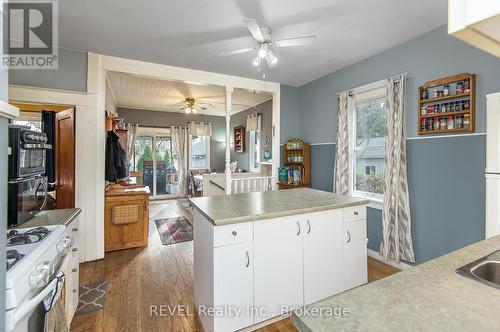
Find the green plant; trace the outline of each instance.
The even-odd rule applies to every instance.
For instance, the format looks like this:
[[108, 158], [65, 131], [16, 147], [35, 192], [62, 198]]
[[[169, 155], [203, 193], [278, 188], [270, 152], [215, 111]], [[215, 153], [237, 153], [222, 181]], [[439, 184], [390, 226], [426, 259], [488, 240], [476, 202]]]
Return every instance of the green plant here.
[[142, 172], [143, 170], [143, 165], [144, 161], [147, 161], [152, 160], [152, 151], [150, 146], [148, 145], [146, 145], [142, 154], [137, 161], [137, 170]]
[[168, 150], [166, 150], [164, 155], [163, 156], [163, 161], [164, 161], [166, 166], [168, 167], [169, 166], [171, 162], [171, 158], [170, 153]]
[[356, 189], [360, 191], [370, 192], [372, 193], [383, 194], [384, 179], [382, 175], [374, 175], [376, 174], [368, 175], [364, 174], [363, 170], [358, 170], [356, 176]]

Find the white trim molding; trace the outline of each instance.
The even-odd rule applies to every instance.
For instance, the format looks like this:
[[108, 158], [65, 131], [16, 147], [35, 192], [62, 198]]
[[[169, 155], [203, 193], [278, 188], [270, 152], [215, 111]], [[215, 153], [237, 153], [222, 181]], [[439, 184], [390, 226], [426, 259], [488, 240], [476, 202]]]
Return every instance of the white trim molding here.
[[483, 136], [487, 134], [485, 133], [470, 133], [468, 134], [453, 134], [445, 135], [425, 136], [419, 136], [406, 138], [407, 142], [409, 140], [417, 140], [445, 138], [467, 137], [470, 136]]
[[405, 270], [413, 267], [413, 266], [407, 263], [402, 262], [402, 261], [398, 263], [393, 260], [386, 260], [377, 252], [371, 249], [367, 249], [368, 256], [384, 263], [392, 266], [401, 270]]
[[5, 117], [11, 119], [18, 117], [19, 117], [19, 112], [20, 112], [19, 108], [16, 107], [8, 103], [1, 100], [0, 101], [0, 115], [1, 117]]

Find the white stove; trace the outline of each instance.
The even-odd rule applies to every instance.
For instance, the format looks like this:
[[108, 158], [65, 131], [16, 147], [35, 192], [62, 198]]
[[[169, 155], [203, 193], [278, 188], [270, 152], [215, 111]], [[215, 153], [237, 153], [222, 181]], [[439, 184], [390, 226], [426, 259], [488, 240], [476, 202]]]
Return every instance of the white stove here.
[[30, 315], [46, 296], [50, 294], [57, 284], [57, 278], [53, 278], [58, 272], [64, 258], [69, 252], [73, 244], [72, 238], [63, 236], [65, 231], [65, 226], [61, 225], [32, 228], [20, 228], [7, 231], [7, 246], [6, 299], [6, 331], [24, 331], [27, 326]]

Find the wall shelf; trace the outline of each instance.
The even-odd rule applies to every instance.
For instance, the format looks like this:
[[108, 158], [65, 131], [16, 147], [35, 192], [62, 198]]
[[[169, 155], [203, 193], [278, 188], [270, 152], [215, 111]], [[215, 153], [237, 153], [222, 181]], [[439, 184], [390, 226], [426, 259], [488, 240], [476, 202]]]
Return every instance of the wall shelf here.
[[[426, 83], [418, 88], [418, 126], [417, 130], [419, 135], [427, 135], [460, 132], [475, 132], [475, 74], [465, 73], [459, 74], [435, 80]], [[445, 96], [445, 90], [447, 90], [447, 94]]]

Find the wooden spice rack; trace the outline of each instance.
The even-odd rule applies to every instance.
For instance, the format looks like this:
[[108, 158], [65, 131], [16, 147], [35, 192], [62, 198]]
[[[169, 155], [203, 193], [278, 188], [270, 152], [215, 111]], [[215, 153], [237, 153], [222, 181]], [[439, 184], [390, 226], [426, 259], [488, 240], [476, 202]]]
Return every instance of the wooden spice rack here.
[[240, 153], [246, 152], [245, 151], [245, 134], [246, 136], [245, 127], [243, 126], [239, 126], [234, 128], [234, 151]]
[[[465, 73], [455, 75], [427, 82], [418, 88], [418, 134], [423, 135], [438, 134], [456, 132], [475, 132], [475, 74]], [[448, 128], [448, 123], [449, 117], [453, 117], [453, 128]], [[457, 88], [461, 82], [464, 87], [464, 92]], [[444, 87], [448, 85], [448, 95], [444, 95]], [[447, 123], [446, 128], [442, 128], [442, 118]], [[463, 124], [468, 117], [469, 123], [468, 127]], [[438, 97], [433, 96], [434, 90], [440, 94]], [[424, 95], [426, 91], [428, 95], [426, 99]], [[439, 123], [435, 125], [437, 118]], [[466, 89], [468, 84], [468, 91]]]
[[[300, 171], [301, 179], [300, 183], [296, 183], [278, 182], [279, 188], [280, 190], [285, 189], [289, 189], [305, 187], [311, 187], [311, 182], [310, 175], [311, 177], [310, 160], [310, 144], [306, 143], [299, 139], [292, 139], [287, 142], [284, 146], [284, 166], [293, 169]], [[300, 141], [300, 147], [296, 148], [292, 148], [293, 141]], [[300, 158], [296, 161], [293, 159], [297, 157]]]

